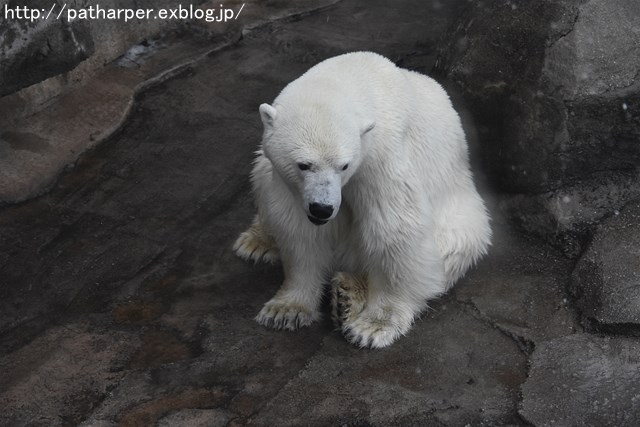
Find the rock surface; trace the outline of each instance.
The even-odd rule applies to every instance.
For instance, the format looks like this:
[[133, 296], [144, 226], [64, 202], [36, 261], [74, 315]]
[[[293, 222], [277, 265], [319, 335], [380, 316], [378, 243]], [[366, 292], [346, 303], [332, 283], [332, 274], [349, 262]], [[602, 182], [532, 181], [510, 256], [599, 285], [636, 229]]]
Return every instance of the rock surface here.
[[[130, 112], [135, 96], [145, 89], [179, 73], [213, 52], [231, 46], [241, 38], [243, 32], [256, 28], [270, 20], [291, 19], [331, 5], [337, 0], [304, 0], [287, 5], [254, 1], [243, 2], [226, 2], [224, 8], [242, 13], [230, 21], [208, 23], [201, 20], [178, 19], [170, 20], [140, 20], [135, 23], [118, 20], [99, 20], [75, 21], [61, 29], [58, 20], [42, 20], [33, 28], [22, 28], [23, 21], [7, 20], [0, 23], [0, 32], [13, 35], [4, 41], [11, 46], [0, 45], [7, 59], [0, 64], [0, 76], [11, 76], [29, 87], [0, 98], [0, 205], [20, 202], [46, 192], [65, 167], [73, 164], [83, 152], [103, 141], [119, 129]], [[135, 7], [141, 9], [150, 8], [156, 11], [180, 6], [178, 2], [166, 0], [152, 4], [136, 3]], [[50, 40], [50, 50], [43, 58], [31, 52], [33, 46], [47, 46], [46, 40]], [[76, 60], [73, 53], [86, 44], [94, 49]], [[80, 47], [74, 48], [56, 43], [59, 38], [75, 41]], [[200, 4], [201, 8], [219, 10], [220, 4], [211, 1]], [[37, 67], [22, 63], [20, 58], [36, 61]], [[103, 9], [116, 6], [109, 3], [100, 3]], [[25, 46], [16, 41], [14, 46], [9, 40], [24, 40]], [[84, 32], [76, 34], [75, 29], [79, 24]], [[167, 30], [181, 27], [183, 32]], [[65, 71], [41, 82], [45, 77]], [[159, 35], [155, 33], [164, 28], [166, 32]], [[40, 68], [45, 69], [48, 74], [42, 75]], [[9, 93], [16, 88], [7, 85]], [[76, 64], [90, 54], [90, 58]]]
[[578, 334], [546, 342], [538, 346], [532, 358], [529, 376], [522, 388], [523, 401], [520, 412], [525, 419], [536, 426], [637, 426], [640, 420], [640, 340], [636, 339], [613, 337], [602, 337], [585, 334]]
[[572, 334], [580, 329], [569, 303], [565, 288], [570, 276], [572, 263], [557, 252], [541, 243], [513, 232], [508, 225], [494, 217], [493, 227], [494, 233], [491, 252], [472, 275], [458, 284], [453, 291], [457, 299], [476, 310], [477, 315], [517, 341], [523, 350], [529, 353], [534, 349], [536, 344], [555, 338]]
[[576, 303], [582, 314], [583, 322], [587, 328], [636, 335], [640, 335], [640, 199], [630, 203], [599, 226], [591, 243], [574, 270], [571, 291], [577, 299]]
[[304, 370], [281, 390], [252, 421], [253, 425], [321, 426], [332, 425], [444, 425], [484, 424], [501, 425], [520, 422], [513, 409], [517, 402], [517, 391], [524, 378], [526, 359], [514, 342], [487, 323], [480, 322], [449, 298], [445, 298], [403, 339], [390, 349], [374, 352], [363, 352], [355, 348], [346, 348], [339, 334], [331, 334], [323, 340], [321, 350], [309, 361]]
[[28, 9], [20, 8], [18, 2], [4, 1], [0, 2], [3, 18], [0, 24], [0, 55], [3, 59], [0, 65], [0, 97], [7, 95], [56, 75], [71, 71], [81, 63], [95, 53], [96, 47], [88, 26], [81, 21], [69, 22], [62, 20], [31, 16], [32, 9], [39, 15], [44, 10], [49, 11], [55, 3], [39, 0], [28, 3]]
[[[134, 3], [122, 3], [112, 0], [104, 0], [97, 5], [75, 1], [64, 4], [45, 0], [33, 0], [27, 5], [8, 0], [1, 0], [0, 5], [3, 19], [0, 23], [0, 54], [3, 58], [0, 68], [0, 98], [26, 88], [19, 96], [36, 108], [59, 95], [67, 88], [91, 79], [103, 66], [124, 55], [130, 47], [155, 39], [160, 33], [175, 32], [200, 33], [212, 42], [235, 39], [246, 28], [252, 28], [263, 23], [328, 6], [339, 0], [299, 0], [292, 4], [288, 2], [265, 2], [257, 0], [231, 0], [223, 2], [197, 0], [139, 0]], [[207, 22], [207, 17], [198, 18], [187, 14], [190, 9], [212, 10], [214, 21]], [[220, 22], [221, 8], [233, 11], [234, 17]], [[98, 9], [108, 17], [108, 12], [120, 13], [120, 19], [109, 19], [99, 18]], [[125, 11], [137, 13], [144, 12], [143, 18], [124, 19]], [[70, 11], [75, 11], [76, 19], [69, 22]], [[167, 19], [160, 16], [160, 10], [166, 10]], [[87, 19], [82, 19], [82, 10], [87, 11]], [[94, 10], [87, 10], [92, 5]]]
[[[139, 96], [121, 131], [81, 157], [75, 168], [64, 173], [48, 194], [0, 210], [0, 425], [22, 426], [259, 425], [467, 425], [550, 425], [558, 420], [596, 427], [611, 420], [629, 424], [638, 419], [638, 339], [582, 335], [573, 309], [564, 299], [572, 262], [541, 242], [521, 236], [495, 214], [492, 253], [449, 294], [432, 303], [432, 307], [396, 345], [380, 351], [359, 350], [349, 345], [326, 319], [299, 332], [276, 332], [259, 327], [252, 318], [281, 284], [281, 267], [246, 264], [232, 254], [231, 244], [255, 214], [247, 179], [261, 131], [257, 105], [272, 98], [291, 80], [322, 59], [349, 50], [375, 50], [408, 67], [427, 72], [436, 61], [438, 40], [468, 2], [368, 1], [343, 0], [331, 8], [271, 23], [249, 32], [237, 44], [194, 62]], [[38, 140], [22, 141], [22, 147], [38, 148]], [[565, 383], [576, 392], [563, 392]], [[43, 130], [51, 123], [38, 122]], [[528, 380], [528, 362], [533, 362]]]
[[477, 120], [484, 161], [493, 183], [502, 190], [515, 196], [505, 201], [504, 209], [526, 229], [543, 235], [573, 256], [579, 254], [586, 230], [601, 218], [640, 194], [640, 146], [637, 142], [640, 134], [640, 3], [630, 0], [613, 3], [594, 0], [566, 0], [560, 1], [536, 0], [508, 2], [472, 2], [458, 24], [445, 38], [449, 41], [442, 47], [438, 69], [457, 83]]

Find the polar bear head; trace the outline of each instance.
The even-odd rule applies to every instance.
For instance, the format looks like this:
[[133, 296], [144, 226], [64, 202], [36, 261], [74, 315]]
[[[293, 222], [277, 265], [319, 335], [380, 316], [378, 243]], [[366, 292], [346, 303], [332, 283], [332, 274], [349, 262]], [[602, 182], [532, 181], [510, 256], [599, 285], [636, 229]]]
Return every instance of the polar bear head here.
[[312, 224], [321, 225], [335, 218], [341, 205], [342, 189], [356, 172], [362, 161], [368, 135], [375, 125], [374, 120], [364, 120], [354, 117], [353, 113], [343, 109], [302, 102], [291, 108], [281, 105], [262, 104], [259, 109], [264, 126], [263, 151], [272, 164], [274, 169], [288, 186], [293, 193], [300, 196], [302, 206]]

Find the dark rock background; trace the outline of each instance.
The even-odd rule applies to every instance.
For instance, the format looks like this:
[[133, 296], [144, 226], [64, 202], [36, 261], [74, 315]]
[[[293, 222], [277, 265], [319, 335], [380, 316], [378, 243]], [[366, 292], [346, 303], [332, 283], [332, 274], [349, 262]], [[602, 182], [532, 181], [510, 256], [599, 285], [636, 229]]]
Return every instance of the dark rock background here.
[[600, 219], [639, 195], [640, 131], [640, 3], [630, 0], [613, 3], [594, 1], [533, 1], [471, 2], [462, 16], [445, 37], [436, 71], [454, 81], [476, 120], [483, 164], [495, 188], [504, 194], [503, 209], [525, 229], [540, 235], [574, 258], [580, 253], [591, 229]]
[[[141, 26], [46, 27], [52, 56], [40, 57], [38, 37], [30, 39], [21, 55], [0, 63], [4, 96], [0, 100], [0, 267], [0, 424], [9, 426], [66, 425], [100, 426], [379, 425], [445, 425], [636, 426], [640, 424], [640, 298], [640, 186], [638, 174], [640, 163], [640, 5], [634, 1], [565, 0], [457, 1], [248, 1], [245, 20], [225, 27], [185, 22], [179, 35], [170, 32], [145, 41], [152, 28]], [[462, 117], [471, 145], [476, 179], [493, 213], [494, 242], [490, 254], [447, 295], [433, 303], [407, 336], [388, 349], [372, 351], [351, 347], [327, 320], [291, 334], [260, 328], [252, 318], [281, 284], [281, 266], [247, 265], [232, 254], [230, 246], [254, 215], [247, 174], [262, 130], [256, 107], [314, 64], [330, 56], [353, 50], [372, 50], [388, 56], [399, 65], [434, 76], [448, 88]], [[98, 72], [90, 73], [98, 58], [112, 58]], [[79, 37], [80, 45], [67, 45], [68, 30]], [[11, 39], [0, 23], [1, 48]], [[116, 36], [135, 39], [128, 50]]]
[[[25, 87], [38, 83], [47, 78], [58, 75], [71, 70], [94, 53], [94, 44], [87, 27], [80, 21], [69, 23], [59, 20], [47, 20], [7, 19], [3, 17], [3, 23], [0, 27], [0, 36], [3, 61], [0, 64], [0, 97], [17, 91]], [[39, 9], [51, 9], [52, 2], [45, 0], [32, 1], [28, 6]], [[14, 1], [7, 1], [3, 6], [3, 16], [5, 7], [12, 9], [22, 6], [22, 2]]]
[[640, 254], [640, 200], [635, 200], [602, 222], [589, 246], [577, 264], [573, 274], [571, 290], [582, 313], [584, 326], [591, 330], [606, 332], [620, 332], [640, 337], [640, 270], [639, 266]]

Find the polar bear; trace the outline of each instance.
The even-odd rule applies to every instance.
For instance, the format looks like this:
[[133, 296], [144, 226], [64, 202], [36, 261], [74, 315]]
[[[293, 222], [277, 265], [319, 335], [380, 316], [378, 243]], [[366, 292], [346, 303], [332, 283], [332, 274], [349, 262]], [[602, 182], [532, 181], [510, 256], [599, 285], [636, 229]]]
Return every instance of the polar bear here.
[[320, 317], [319, 309], [325, 284], [330, 283], [333, 317], [347, 339], [360, 347], [386, 347], [407, 332], [431, 299], [444, 293], [487, 251], [491, 236], [487, 210], [473, 183], [465, 135], [459, 118], [443, 88], [432, 79], [418, 73], [402, 69], [384, 57], [369, 51], [341, 55], [321, 62], [284, 88], [272, 104], [260, 104], [259, 111], [264, 127], [263, 139], [251, 176], [258, 212], [250, 228], [239, 236], [233, 247], [238, 256], [249, 260], [282, 261], [285, 276], [283, 285], [255, 318], [260, 324], [278, 329], [293, 329], [311, 324]]

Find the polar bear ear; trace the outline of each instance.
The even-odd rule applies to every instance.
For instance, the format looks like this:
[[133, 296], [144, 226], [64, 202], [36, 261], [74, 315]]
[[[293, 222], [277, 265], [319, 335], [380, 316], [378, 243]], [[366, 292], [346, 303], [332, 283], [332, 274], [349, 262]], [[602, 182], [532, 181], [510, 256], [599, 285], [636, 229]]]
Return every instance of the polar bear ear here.
[[372, 119], [371, 121], [365, 122], [364, 126], [361, 127], [361, 131], [360, 133], [361, 137], [363, 136], [373, 129], [374, 129], [375, 125], [375, 123]]
[[272, 127], [277, 113], [276, 109], [267, 103], [260, 104], [259, 110], [264, 127]]

